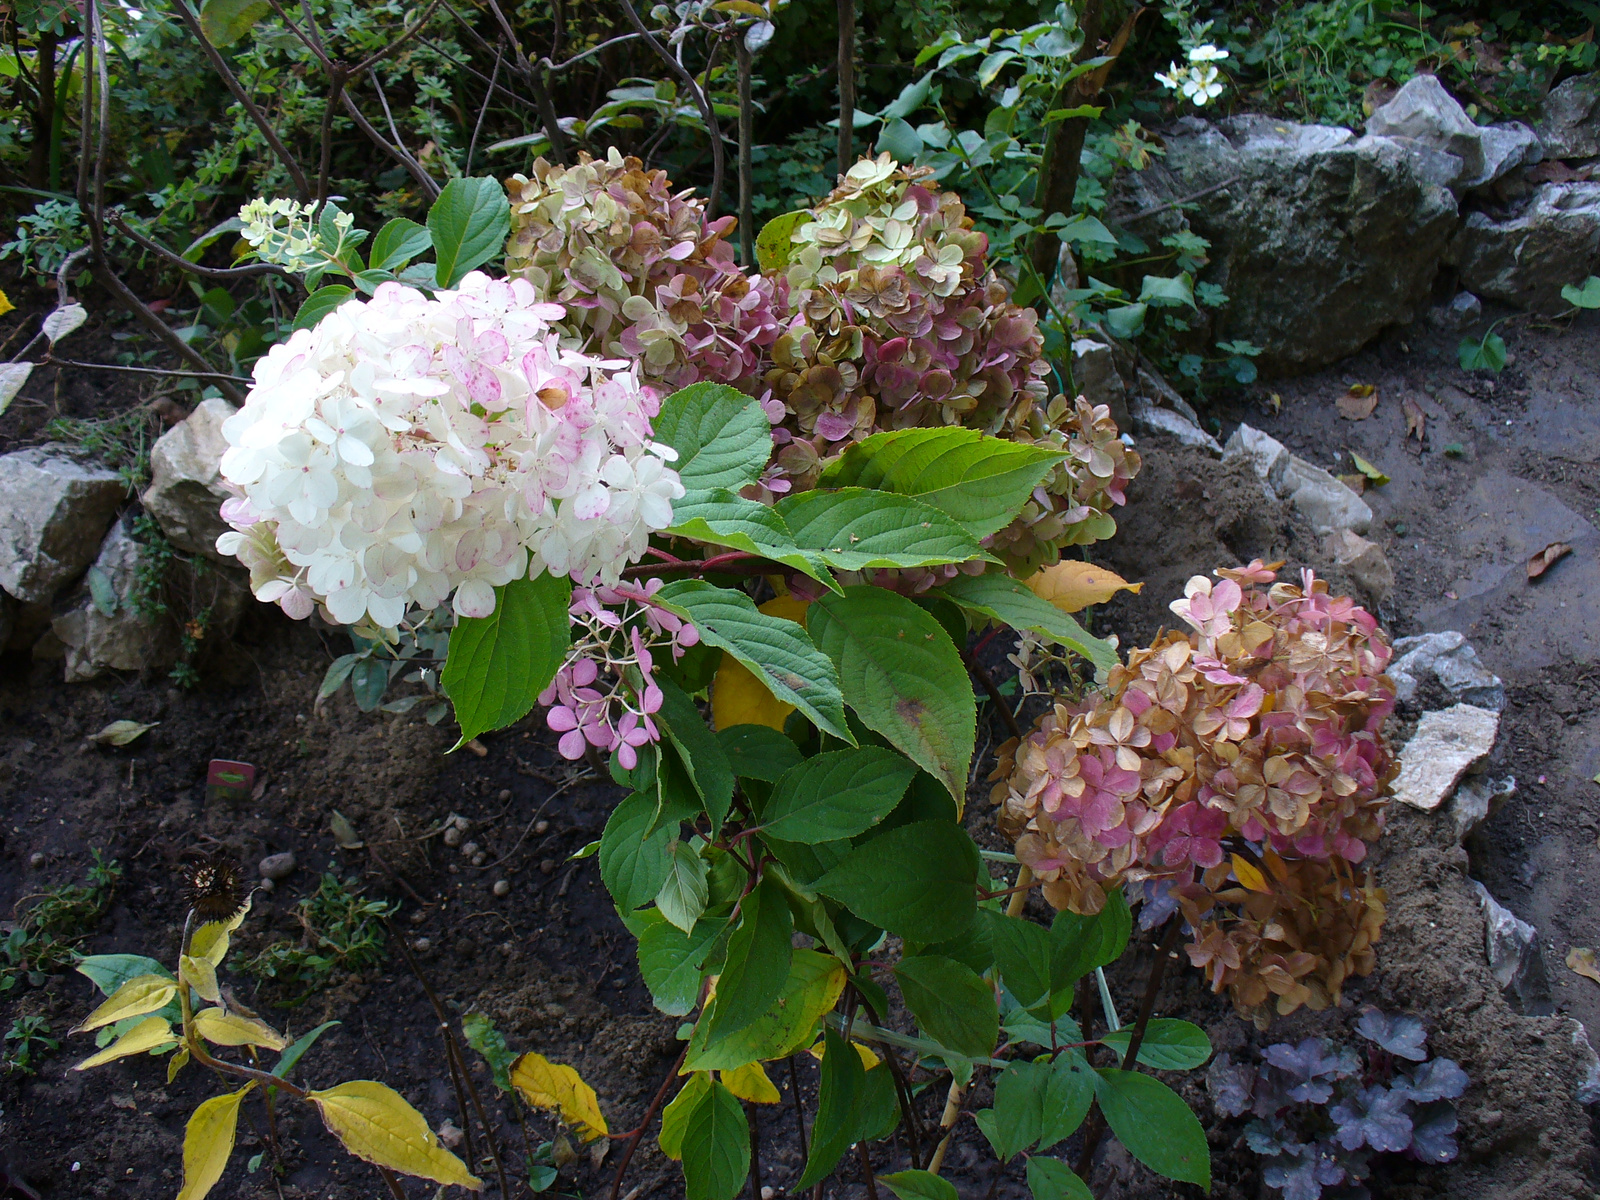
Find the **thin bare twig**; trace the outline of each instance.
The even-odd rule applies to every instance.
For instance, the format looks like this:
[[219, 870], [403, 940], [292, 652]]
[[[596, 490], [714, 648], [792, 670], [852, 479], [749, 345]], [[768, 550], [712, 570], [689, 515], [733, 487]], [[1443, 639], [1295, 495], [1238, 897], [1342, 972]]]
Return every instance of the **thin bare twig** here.
[[470, 177], [480, 134], [488, 109], [492, 102], [503, 62], [503, 52], [497, 47], [494, 65], [485, 96], [473, 129], [462, 175]]
[[290, 279], [297, 278], [281, 267], [267, 262], [232, 268], [212, 268], [191, 261], [135, 230], [117, 213], [107, 215], [106, 220], [132, 241], [164, 261], [205, 279], [221, 282], [232, 280], [272, 275]]
[[369, 71], [369, 76], [382, 106], [390, 132], [394, 139], [394, 145], [409, 164], [414, 164], [413, 174], [431, 190], [431, 196], [436, 197], [442, 189], [405, 145], [394, 119], [384, 90], [376, 72]]
[[425, 26], [439, 6], [441, 0], [431, 0], [430, 4], [418, 19], [402, 32], [396, 40], [380, 50], [375, 51], [351, 70], [351, 76], [357, 76], [369, 70], [385, 59], [396, 53]]
[[594, 56], [611, 47], [638, 38], [639, 33], [629, 33], [617, 36], [588, 49], [559, 64], [552, 63], [548, 57], [540, 60], [552, 74], [566, 70], [584, 59]]
[[266, 115], [255, 103], [232, 70], [226, 60], [205, 35], [197, 17], [191, 12], [187, 0], [177, 0], [173, 7], [229, 91], [241, 105], [260, 131], [275, 155], [280, 159], [295, 185], [299, 201], [306, 202], [310, 197], [309, 183], [298, 161], [282, 141]]
[[736, 54], [739, 108], [738, 127], [738, 171], [740, 239], [743, 265], [747, 270], [755, 267], [754, 236], [752, 154], [753, 132], [753, 103], [751, 94], [753, 57], [743, 35], [736, 32]]
[[608, 1200], [618, 1200], [622, 1181], [636, 1149], [664, 1101], [672, 1083], [676, 1079], [686, 1057], [688, 1048], [686, 1043], [651, 1102], [640, 1124], [627, 1145], [613, 1180]]
[[620, 0], [626, 15], [636, 31], [646, 43], [668, 66], [689, 89], [700, 111], [710, 139], [713, 162], [713, 179], [706, 206], [707, 219], [714, 217], [721, 193], [725, 168], [725, 156], [721, 130], [708, 96], [693, 75], [678, 59], [659, 42], [644, 24], [632, 0]]
[[439, 195], [439, 187], [426, 170], [401, 147], [397, 148], [388, 142], [360, 111], [346, 90], [341, 99], [347, 112], [366, 136], [403, 166], [428, 193], [431, 198]]
[[252, 379], [209, 371], [196, 370], [185, 368], [150, 368], [86, 362], [58, 358], [48, 353], [38, 365], [67, 368], [108, 371], [122, 373], [163, 376], [189, 376], [213, 382], [241, 383], [250, 384]]
[[839, 97], [839, 126], [837, 138], [837, 170], [841, 176], [847, 172], [853, 161], [853, 133], [855, 101], [854, 54], [855, 28], [855, 0], [837, 0], [838, 30], [837, 62]]

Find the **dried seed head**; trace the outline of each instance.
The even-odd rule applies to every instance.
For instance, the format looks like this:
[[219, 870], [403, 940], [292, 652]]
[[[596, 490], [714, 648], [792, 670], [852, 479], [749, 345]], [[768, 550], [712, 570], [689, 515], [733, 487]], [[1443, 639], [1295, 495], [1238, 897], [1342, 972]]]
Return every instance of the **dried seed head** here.
[[189, 906], [198, 921], [203, 922], [224, 920], [233, 915], [243, 904], [244, 894], [241, 869], [237, 861], [224, 853], [198, 855], [188, 866], [185, 893]]

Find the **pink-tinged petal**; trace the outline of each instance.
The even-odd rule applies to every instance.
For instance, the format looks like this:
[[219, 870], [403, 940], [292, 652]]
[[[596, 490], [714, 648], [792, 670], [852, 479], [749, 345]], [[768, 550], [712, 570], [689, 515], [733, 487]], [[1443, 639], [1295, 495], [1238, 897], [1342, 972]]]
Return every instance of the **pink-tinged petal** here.
[[550, 709], [546, 718], [548, 727], [553, 731], [560, 732], [569, 732], [578, 728], [579, 724], [576, 715], [571, 709], [564, 706], [559, 706]]
[[584, 757], [586, 740], [581, 732], [574, 730], [563, 735], [558, 744], [558, 750], [565, 759], [576, 760]]

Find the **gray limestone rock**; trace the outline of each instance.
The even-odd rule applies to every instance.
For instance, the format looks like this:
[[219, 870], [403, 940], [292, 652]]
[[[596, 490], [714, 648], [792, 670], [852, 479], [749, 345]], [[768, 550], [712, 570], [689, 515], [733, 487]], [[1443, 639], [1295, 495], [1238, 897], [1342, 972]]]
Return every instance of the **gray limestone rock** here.
[[108, 670], [135, 671], [164, 667], [176, 660], [177, 634], [167, 623], [139, 614], [131, 604], [141, 548], [118, 521], [107, 534], [92, 568], [102, 574], [105, 586], [98, 597], [85, 585], [76, 592], [73, 607], [53, 620], [51, 628], [66, 650], [65, 680], [69, 682], [89, 681]]
[[188, 418], [167, 431], [154, 445], [150, 455], [152, 479], [141, 500], [173, 546], [192, 554], [201, 554], [213, 560], [233, 564], [237, 561], [220, 555], [215, 546], [216, 538], [228, 529], [218, 513], [229, 493], [222, 483], [219, 470], [220, 459], [228, 447], [221, 430], [222, 423], [237, 410], [224, 399], [214, 398], [201, 402]]
[[1600, 183], [1571, 182], [1541, 184], [1509, 214], [1498, 218], [1486, 212], [1471, 212], [1450, 244], [1447, 258], [1457, 268], [1462, 284], [1477, 295], [1552, 315], [1567, 311], [1571, 306], [1560, 295], [1563, 285], [1578, 284], [1600, 268]]
[[[1486, 185], [1516, 167], [1539, 160], [1541, 143], [1535, 132], [1518, 121], [1496, 126], [1479, 126], [1433, 75], [1419, 74], [1407, 82], [1390, 101], [1373, 112], [1366, 125], [1367, 134], [1398, 140], [1421, 155], [1424, 173], [1458, 192]], [[1447, 159], [1455, 159], [1455, 172], [1451, 174]]]
[[1318, 535], [1326, 535], [1342, 529], [1363, 533], [1369, 529], [1373, 518], [1372, 510], [1355, 492], [1327, 471], [1292, 455], [1283, 473], [1281, 491], [1307, 520]]
[[1498, 712], [1505, 704], [1504, 687], [1500, 679], [1482, 665], [1474, 648], [1459, 631], [1450, 630], [1397, 639], [1394, 644], [1395, 658], [1387, 672], [1395, 682], [1397, 698], [1403, 701], [1413, 700], [1421, 684], [1431, 679], [1435, 681], [1457, 701]]
[[1223, 458], [1224, 463], [1242, 459], [1248, 462], [1266, 487], [1272, 497], [1276, 498], [1283, 488], [1283, 479], [1292, 456], [1284, 445], [1269, 435], [1246, 424], [1241, 424], [1225, 444]]
[[1401, 770], [1393, 785], [1396, 799], [1424, 811], [1435, 811], [1451, 794], [1461, 777], [1484, 760], [1493, 748], [1498, 730], [1499, 717], [1496, 712], [1466, 704], [1458, 704], [1449, 709], [1425, 713], [1412, 736], [1400, 754]]
[[1536, 130], [1543, 144], [1546, 157], [1554, 159], [1580, 159], [1600, 155], [1600, 71], [1569, 78], [1553, 89], [1546, 98], [1541, 118], [1536, 125]]
[[109, 525], [127, 492], [120, 475], [106, 467], [84, 464], [71, 457], [66, 447], [52, 444], [0, 456], [0, 588], [24, 603], [46, 603], [93, 560]]
[[1485, 953], [1491, 973], [1500, 987], [1513, 993], [1525, 1012], [1547, 999], [1548, 981], [1538, 943], [1537, 928], [1521, 919], [1496, 900], [1480, 882], [1472, 880], [1485, 920]]
[[1347, 528], [1337, 530], [1328, 537], [1324, 548], [1336, 564], [1346, 569], [1352, 578], [1373, 602], [1382, 604], [1392, 593], [1396, 582], [1394, 572], [1382, 547]]

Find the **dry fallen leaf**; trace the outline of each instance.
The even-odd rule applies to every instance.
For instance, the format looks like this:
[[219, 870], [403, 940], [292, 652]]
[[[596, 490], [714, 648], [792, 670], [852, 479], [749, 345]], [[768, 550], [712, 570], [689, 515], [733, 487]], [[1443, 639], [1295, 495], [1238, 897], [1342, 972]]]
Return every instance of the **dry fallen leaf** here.
[[116, 746], [126, 746], [141, 736], [160, 722], [146, 724], [127, 720], [119, 720], [111, 723], [98, 732], [90, 736], [90, 740], [103, 745]]
[[1369, 479], [1363, 474], [1356, 473], [1337, 475], [1338, 480], [1358, 495], [1364, 494]]
[[1357, 453], [1349, 452], [1353, 464], [1361, 474], [1375, 486], [1381, 486], [1390, 482], [1390, 477], [1385, 474], [1377, 467]]
[[1371, 416], [1378, 404], [1378, 394], [1375, 385], [1367, 384], [1353, 384], [1337, 401], [1337, 406], [1340, 416], [1350, 420], [1363, 420]]
[[1539, 578], [1552, 566], [1572, 550], [1572, 545], [1562, 542], [1552, 542], [1528, 560], [1527, 567], [1527, 578], [1531, 581]]
[[363, 844], [360, 838], [347, 818], [338, 811], [333, 809], [330, 819], [330, 827], [335, 841], [343, 849], [357, 849], [362, 848]]
[[1566, 964], [1570, 970], [1600, 984], [1600, 965], [1597, 965], [1595, 951], [1590, 948], [1572, 947], [1566, 959]]
[[1420, 444], [1424, 439], [1425, 434], [1426, 414], [1415, 401], [1408, 398], [1402, 401], [1402, 409], [1406, 422], [1406, 436], [1408, 440], [1414, 435]]
[[1120, 589], [1138, 593], [1144, 583], [1129, 583], [1111, 571], [1080, 560], [1064, 560], [1053, 566], [1043, 569], [1023, 582], [1037, 595], [1066, 612], [1077, 612], [1088, 606], [1109, 601]]

